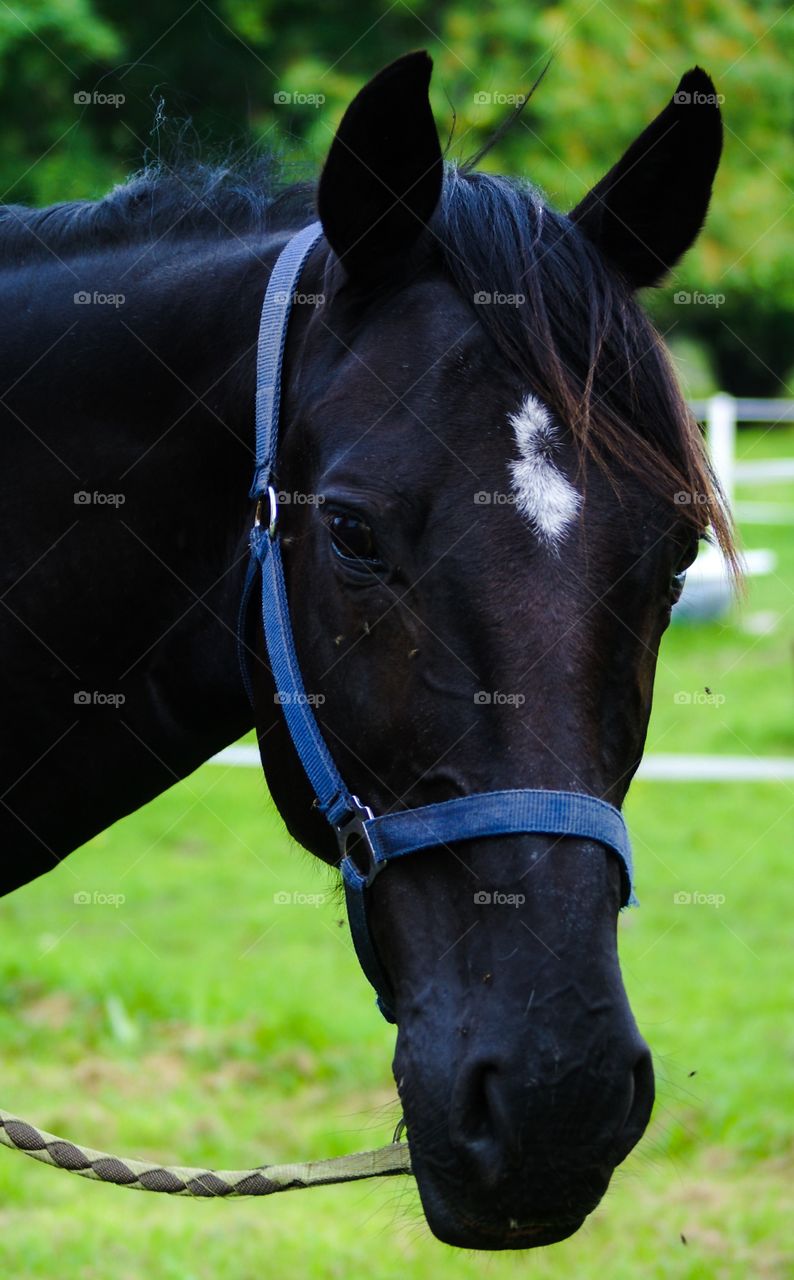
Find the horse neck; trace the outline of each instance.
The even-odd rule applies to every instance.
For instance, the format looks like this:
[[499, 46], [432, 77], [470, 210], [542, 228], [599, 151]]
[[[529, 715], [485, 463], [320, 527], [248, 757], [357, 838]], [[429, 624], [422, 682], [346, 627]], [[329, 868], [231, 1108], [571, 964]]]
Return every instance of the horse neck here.
[[[4, 342], [3, 509], [0, 516], [5, 553], [2, 574], [5, 732], [2, 745], [0, 837], [5, 854], [0, 891], [7, 891], [41, 873], [92, 835], [162, 791], [252, 726], [252, 718], [240, 680], [235, 649], [236, 614], [244, 571], [252, 462], [255, 341], [269, 251], [236, 242], [161, 250], [115, 249], [64, 262], [54, 258], [1, 276], [2, 315], [15, 317]], [[74, 302], [78, 291], [91, 296], [91, 303]]]

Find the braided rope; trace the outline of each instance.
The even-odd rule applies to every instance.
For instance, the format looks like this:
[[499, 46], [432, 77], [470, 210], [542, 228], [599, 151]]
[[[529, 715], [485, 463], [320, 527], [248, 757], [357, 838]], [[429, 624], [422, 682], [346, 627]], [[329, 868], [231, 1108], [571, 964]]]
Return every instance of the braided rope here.
[[395, 1142], [384, 1148], [329, 1159], [240, 1170], [217, 1170], [165, 1166], [115, 1156], [76, 1144], [48, 1133], [0, 1109], [0, 1143], [49, 1165], [86, 1178], [127, 1188], [193, 1197], [225, 1197], [262, 1196], [290, 1190], [410, 1173], [412, 1168], [407, 1143]]

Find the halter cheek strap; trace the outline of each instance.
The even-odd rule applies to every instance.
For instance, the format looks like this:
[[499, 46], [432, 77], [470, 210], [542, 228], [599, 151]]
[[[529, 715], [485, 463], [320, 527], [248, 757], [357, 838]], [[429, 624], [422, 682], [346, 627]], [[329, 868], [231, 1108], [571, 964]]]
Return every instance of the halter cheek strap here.
[[361, 967], [377, 993], [379, 1007], [388, 1021], [395, 1021], [392, 988], [374, 946], [368, 922], [368, 894], [374, 880], [390, 862], [425, 849], [488, 837], [535, 833], [596, 842], [611, 850], [621, 861], [624, 874], [623, 905], [636, 905], [630, 842], [621, 812], [605, 801], [583, 793], [525, 789], [486, 792], [377, 816], [348, 790], [333, 761], [304, 688], [292, 631], [279, 540], [277, 499], [273, 479], [278, 444], [283, 359], [291, 305], [304, 263], [323, 235], [321, 223], [314, 223], [293, 236], [277, 259], [265, 295], [259, 333], [256, 406], [256, 468], [250, 495], [256, 502], [256, 515], [250, 538], [250, 559], [240, 608], [238, 644], [243, 681], [252, 701], [252, 692], [243, 639], [255, 582], [261, 577], [261, 603], [264, 637], [278, 697], [293, 743], [315, 792], [319, 809], [336, 832], [351, 932]]

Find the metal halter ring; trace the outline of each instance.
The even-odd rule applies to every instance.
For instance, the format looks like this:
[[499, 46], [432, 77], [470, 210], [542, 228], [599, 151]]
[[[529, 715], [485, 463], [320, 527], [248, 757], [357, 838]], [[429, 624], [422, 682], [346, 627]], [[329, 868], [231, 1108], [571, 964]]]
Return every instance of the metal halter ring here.
[[[271, 540], [275, 537], [278, 515], [278, 500], [276, 492], [272, 486], [268, 484], [267, 491], [267, 495], [269, 511], [267, 531], [268, 535]], [[262, 528], [263, 503], [263, 497], [258, 498], [256, 508], [254, 522], [254, 528]]]
[[[367, 888], [371, 885], [375, 877], [382, 868], [383, 864], [376, 861], [375, 852], [365, 825], [367, 821], [374, 818], [373, 810], [368, 806], [364, 805], [356, 795], [350, 796], [353, 807], [351, 814], [343, 823], [334, 824], [342, 860], [348, 859], [360, 877], [365, 879]], [[366, 859], [366, 869], [359, 866], [356, 856], [361, 850], [362, 843]]]

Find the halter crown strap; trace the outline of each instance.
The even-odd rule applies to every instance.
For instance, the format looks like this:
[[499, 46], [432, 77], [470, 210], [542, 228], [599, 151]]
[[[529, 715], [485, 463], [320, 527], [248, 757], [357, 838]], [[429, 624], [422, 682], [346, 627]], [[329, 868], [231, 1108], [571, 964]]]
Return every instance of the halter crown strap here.
[[266, 493], [274, 471], [278, 444], [282, 371], [289, 317], [294, 300], [296, 287], [307, 258], [322, 236], [322, 225], [315, 221], [290, 239], [274, 265], [267, 288], [261, 314], [258, 342], [256, 405], [256, 468], [249, 496], [258, 500]]
[[257, 579], [261, 576], [263, 629], [277, 696], [296, 750], [317, 797], [318, 807], [336, 831], [352, 937], [361, 966], [377, 993], [379, 1006], [388, 1020], [395, 1021], [392, 987], [373, 943], [368, 922], [368, 892], [375, 878], [392, 861], [420, 850], [480, 838], [528, 833], [595, 841], [611, 849], [623, 864], [623, 905], [635, 905], [631, 846], [621, 811], [605, 801], [583, 793], [532, 789], [492, 791], [378, 816], [347, 789], [333, 761], [304, 688], [292, 631], [278, 531], [278, 502], [272, 480], [278, 445], [283, 360], [290, 313], [302, 267], [323, 233], [317, 221], [293, 236], [277, 259], [266, 290], [259, 331], [256, 407], [256, 466], [250, 496], [256, 500], [256, 515], [250, 538], [251, 555], [241, 603], [238, 630], [238, 652], [246, 689], [252, 698], [244, 638], [251, 594]]

